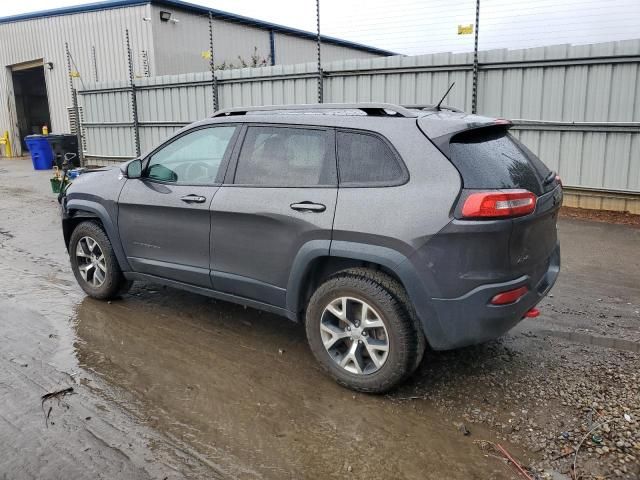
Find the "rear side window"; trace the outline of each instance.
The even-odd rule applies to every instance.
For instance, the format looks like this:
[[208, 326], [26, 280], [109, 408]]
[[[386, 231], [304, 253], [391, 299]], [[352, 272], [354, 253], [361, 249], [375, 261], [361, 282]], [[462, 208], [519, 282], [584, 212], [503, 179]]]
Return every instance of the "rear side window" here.
[[327, 130], [281, 127], [256, 126], [258, 127], [248, 127], [239, 157], [234, 182], [236, 184], [266, 186], [281, 186], [288, 187], [305, 186], [336, 185], [337, 181], [333, 143], [331, 134]]
[[387, 143], [379, 137], [371, 134], [351, 132], [337, 132], [337, 141], [340, 184], [344, 186], [371, 186], [396, 185], [404, 183], [407, 179], [407, 174], [396, 154], [391, 149]]
[[450, 144], [450, 151], [451, 159], [460, 172], [463, 179], [465, 188], [474, 189], [525, 189], [539, 195], [542, 193], [542, 183], [550, 172], [542, 162], [504, 129], [479, 129], [454, 136]]

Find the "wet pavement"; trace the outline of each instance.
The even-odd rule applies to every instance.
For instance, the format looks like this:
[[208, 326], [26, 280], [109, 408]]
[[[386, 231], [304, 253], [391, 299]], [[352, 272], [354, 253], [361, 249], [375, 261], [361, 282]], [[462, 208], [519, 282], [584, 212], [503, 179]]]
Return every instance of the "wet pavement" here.
[[[495, 452], [494, 443], [499, 443], [537, 475], [568, 476], [576, 453], [565, 455], [596, 422], [609, 421], [600, 444], [582, 443], [576, 463], [579, 473], [637, 479], [640, 450], [640, 352], [640, 228], [572, 220], [560, 221], [563, 262], [561, 276], [537, 319], [523, 322], [502, 340], [452, 352], [428, 352], [421, 367], [405, 386], [387, 396], [359, 395], [338, 386], [320, 372], [307, 348], [302, 327], [276, 316], [172, 289], [137, 283], [123, 299], [107, 303], [88, 299], [73, 280], [62, 238], [55, 196], [49, 192], [48, 172], [33, 172], [28, 160], [0, 160], [0, 478], [374, 478], [450, 478], [454, 479], [523, 478]], [[41, 402], [41, 395], [70, 387], [73, 393]]]

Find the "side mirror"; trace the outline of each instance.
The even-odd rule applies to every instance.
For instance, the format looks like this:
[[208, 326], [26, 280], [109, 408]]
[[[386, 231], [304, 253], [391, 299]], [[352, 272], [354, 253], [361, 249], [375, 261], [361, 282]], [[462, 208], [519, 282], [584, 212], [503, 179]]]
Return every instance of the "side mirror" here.
[[142, 174], [142, 161], [139, 159], [135, 159], [126, 164], [124, 174], [127, 178], [132, 179], [140, 178]]

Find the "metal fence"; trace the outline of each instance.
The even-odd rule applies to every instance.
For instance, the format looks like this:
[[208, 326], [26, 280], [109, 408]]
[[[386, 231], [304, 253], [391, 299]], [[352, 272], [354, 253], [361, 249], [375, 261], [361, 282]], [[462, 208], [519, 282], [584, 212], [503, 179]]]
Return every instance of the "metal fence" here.
[[[492, 50], [479, 52], [477, 84], [477, 109], [480, 114], [513, 119], [515, 133], [553, 169], [559, 172], [569, 189], [568, 203], [591, 208], [640, 211], [640, 39], [580, 46], [561, 45], [519, 50]], [[136, 79], [131, 81], [94, 84], [79, 92], [84, 116], [83, 130], [86, 134], [87, 158], [92, 164], [120, 161], [136, 156], [136, 136], [142, 151], [149, 149], [184, 125], [212, 114], [214, 89], [218, 94], [220, 108], [239, 106], [297, 103], [316, 103], [318, 99], [318, 67], [315, 63], [216, 71], [216, 83], [208, 72]], [[376, 101], [403, 104], [427, 104], [437, 101], [453, 81], [457, 82], [447, 99], [446, 104], [471, 111], [473, 91], [473, 53], [416, 55], [330, 62], [322, 64], [324, 102], [357, 102]]]

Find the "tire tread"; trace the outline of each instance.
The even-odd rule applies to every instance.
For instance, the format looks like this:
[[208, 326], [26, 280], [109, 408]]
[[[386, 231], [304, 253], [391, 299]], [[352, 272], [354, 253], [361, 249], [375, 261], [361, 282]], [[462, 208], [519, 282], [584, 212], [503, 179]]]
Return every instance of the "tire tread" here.
[[[73, 230], [69, 243], [69, 252], [72, 269], [78, 283], [83, 290], [91, 297], [102, 300], [111, 300], [126, 292], [131, 286], [132, 282], [126, 280], [121, 270], [109, 239], [106, 233], [100, 224], [93, 220], [88, 220], [80, 223]], [[85, 236], [89, 236], [98, 242], [105, 258], [107, 266], [107, 277], [104, 284], [98, 288], [93, 288], [84, 281], [78, 272], [75, 254], [75, 249], [78, 241]]]
[[[330, 277], [315, 291], [310, 300], [307, 308], [306, 323], [307, 335], [313, 353], [323, 368], [337, 383], [353, 390], [365, 393], [383, 393], [389, 391], [400, 383], [412, 373], [415, 367], [416, 360], [419, 356], [419, 341], [411, 317], [398, 293], [394, 294], [391, 289], [391, 284], [386, 285], [378, 278], [354, 269], [338, 272]], [[310, 310], [317, 308], [319, 300], [333, 291], [343, 289], [348, 289], [360, 291], [374, 299], [390, 314], [395, 317], [395, 321], [387, 319], [393, 321], [398, 349], [396, 364], [385, 365], [387, 370], [374, 373], [375, 378], [364, 378], [351, 377], [346, 373], [336, 373], [326, 355], [326, 351], [321, 346], [315, 348], [311, 338], [315, 333], [317, 323], [310, 316]], [[394, 361], [388, 357], [387, 362]], [[391, 328], [387, 323], [387, 329]]]

